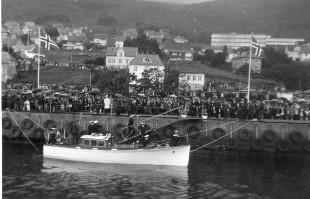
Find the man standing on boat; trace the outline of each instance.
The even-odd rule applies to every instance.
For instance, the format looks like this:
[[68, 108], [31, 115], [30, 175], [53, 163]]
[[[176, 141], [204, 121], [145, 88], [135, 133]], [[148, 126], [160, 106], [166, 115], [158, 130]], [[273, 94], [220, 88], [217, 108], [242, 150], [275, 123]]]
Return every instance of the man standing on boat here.
[[128, 128], [127, 126], [128, 130], [128, 135], [132, 135], [131, 134], [134, 130], [134, 121], [133, 116], [135, 115], [131, 115], [128, 122]]
[[179, 142], [180, 138], [180, 135], [178, 130], [174, 130], [174, 134], [171, 136], [170, 145], [171, 146], [177, 146]]

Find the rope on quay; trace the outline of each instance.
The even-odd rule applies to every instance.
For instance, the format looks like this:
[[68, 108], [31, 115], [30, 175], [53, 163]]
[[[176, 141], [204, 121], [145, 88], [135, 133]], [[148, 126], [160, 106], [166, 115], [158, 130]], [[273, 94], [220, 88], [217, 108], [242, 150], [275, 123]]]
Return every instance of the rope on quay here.
[[[43, 126], [34, 120], [33, 120], [25, 115], [19, 112], [16, 112], [14, 109], [13, 112], [18, 114], [25, 118], [29, 119], [33, 122], [39, 127], [48, 132], [50, 130], [47, 129]], [[48, 140], [44, 132], [44, 136], [47, 142], [47, 140]]]
[[230, 122], [219, 125], [208, 129], [204, 129], [200, 131], [195, 132], [188, 134], [180, 136], [181, 137], [187, 137], [187, 136], [199, 133], [203, 133], [202, 132], [211, 130], [224, 126], [235, 123], [238, 121], [236, 120], [231, 122]]
[[40, 151], [39, 150], [35, 145], [28, 137], [23, 131], [22, 129], [12, 114], [10, 110], [9, 113], [11, 116], [11, 117], [14, 121], [22, 133], [28, 141], [34, 148], [36, 151]]
[[225, 137], [232, 134], [233, 133], [242, 128], [248, 125], [250, 122], [247, 122], [247, 123], [239, 127], [231, 132], [226, 134], [223, 136], [219, 137], [219, 138], [208, 143], [204, 145], [190, 151], [190, 152], [194, 152], [202, 148], [212, 144]]

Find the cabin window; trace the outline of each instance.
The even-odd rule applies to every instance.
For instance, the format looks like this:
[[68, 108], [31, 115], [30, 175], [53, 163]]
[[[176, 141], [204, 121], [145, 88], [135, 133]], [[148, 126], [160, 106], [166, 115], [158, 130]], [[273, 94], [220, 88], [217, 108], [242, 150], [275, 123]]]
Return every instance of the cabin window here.
[[84, 140], [84, 145], [89, 145], [90, 143], [90, 141], [88, 140]]
[[100, 141], [98, 142], [98, 146], [104, 146], [104, 142]]
[[91, 146], [97, 146], [97, 141], [96, 140], [92, 140], [91, 142]]

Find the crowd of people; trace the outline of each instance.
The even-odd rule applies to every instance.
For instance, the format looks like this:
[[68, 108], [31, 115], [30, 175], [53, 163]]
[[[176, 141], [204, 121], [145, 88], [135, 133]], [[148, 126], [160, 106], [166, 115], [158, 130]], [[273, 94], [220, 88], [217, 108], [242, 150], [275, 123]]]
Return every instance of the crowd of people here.
[[89, 112], [95, 114], [107, 114], [111, 115], [132, 114], [144, 114], [155, 115], [163, 113], [170, 115], [184, 115], [193, 117], [220, 118], [261, 119], [274, 119], [297, 120], [310, 120], [310, 107], [309, 103], [294, 101], [282, 100], [267, 100], [260, 96], [251, 98], [251, 102], [247, 103], [244, 94], [236, 93], [218, 93], [214, 92], [205, 94], [204, 97], [179, 97], [174, 95], [165, 97], [143, 96], [135, 96], [125, 97], [120, 94], [110, 94], [98, 92], [82, 92], [78, 91], [62, 92], [55, 91], [31, 93], [13, 93], [9, 90], [2, 93], [2, 109], [11, 109], [17, 111], [44, 112], [56, 113], [73, 112]]

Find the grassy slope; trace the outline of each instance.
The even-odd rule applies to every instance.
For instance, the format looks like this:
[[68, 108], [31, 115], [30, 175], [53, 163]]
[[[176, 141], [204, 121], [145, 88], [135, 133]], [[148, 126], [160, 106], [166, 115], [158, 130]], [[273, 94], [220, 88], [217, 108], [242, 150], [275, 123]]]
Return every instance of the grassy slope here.
[[[82, 85], [88, 85], [89, 83], [89, 77], [90, 79], [89, 71], [79, 70], [77, 70], [66, 68], [44, 67], [40, 70], [40, 81], [41, 83], [54, 84], [73, 85], [71, 84]], [[22, 72], [20, 76], [20, 77], [15, 79], [14, 82], [27, 83], [36, 83], [37, 81], [37, 73], [36, 71], [34, 72]]]
[[[79, 70], [67, 68], [45, 67], [40, 70], [40, 83], [55, 84], [70, 85], [74, 84], [79, 85], [88, 85], [90, 76], [89, 71]], [[247, 77], [245, 76], [235, 74], [230, 72], [217, 69], [208, 67], [206, 71], [207, 71], [208, 77], [219, 79], [227, 79], [235, 81], [247, 82]], [[14, 82], [25, 83], [37, 83], [37, 72], [35, 71], [33, 72], [22, 72], [20, 77], [15, 79]], [[253, 78], [251, 83], [258, 84], [262, 84], [275, 83], [272, 81], [263, 79]]]

